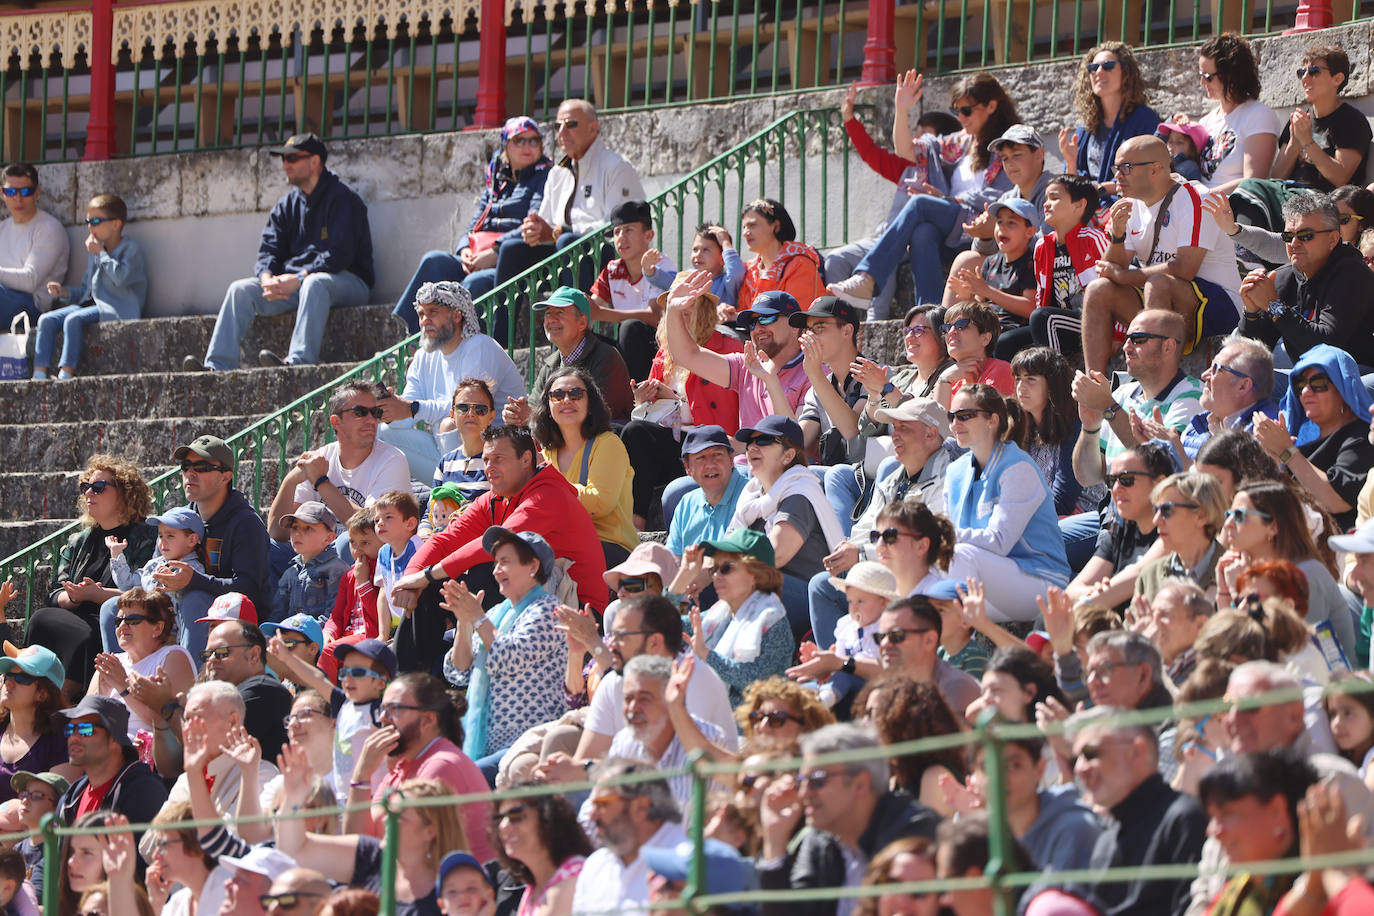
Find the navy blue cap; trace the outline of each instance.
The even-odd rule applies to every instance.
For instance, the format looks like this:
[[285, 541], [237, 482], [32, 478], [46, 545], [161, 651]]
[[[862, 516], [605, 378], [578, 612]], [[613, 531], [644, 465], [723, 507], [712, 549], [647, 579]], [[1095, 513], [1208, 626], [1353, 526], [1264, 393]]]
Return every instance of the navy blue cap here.
[[752, 428], [742, 428], [734, 435], [736, 440], [747, 445], [755, 438], [762, 436], [772, 436], [782, 438], [798, 449], [805, 447], [804, 436], [800, 426], [795, 420], [777, 415], [771, 415], [762, 419]]
[[728, 435], [720, 425], [709, 424], [696, 427], [687, 432], [683, 439], [681, 450], [682, 457], [697, 453], [716, 446], [724, 447], [728, 450], [732, 449]]
[[758, 294], [754, 298], [749, 309], [738, 312], [736, 318], [737, 322], [742, 321], [751, 316], [764, 317], [777, 314], [788, 315], [802, 311], [801, 307], [797, 300], [790, 294], [780, 290], [770, 290]]
[[335, 656], [341, 663], [348, 653], [355, 652], [383, 665], [389, 677], [394, 679], [397, 675], [398, 667], [397, 659], [392, 649], [386, 643], [371, 637], [352, 644], [343, 643], [336, 647]]
[[442, 895], [442, 888], [444, 880], [450, 872], [459, 867], [467, 867], [475, 870], [492, 886], [493, 892], [497, 889], [480, 861], [470, 854], [461, 850], [448, 853], [441, 861], [435, 885], [435, 895]]
[[957, 588], [965, 584], [958, 580], [945, 578], [940, 580], [926, 589], [924, 593], [926, 597], [936, 600], [947, 601], [962, 600]]
[[[725, 894], [747, 892], [759, 888], [754, 862], [723, 841], [707, 838], [703, 843], [703, 874], [706, 894]], [[686, 881], [695, 855], [694, 846], [689, 840], [670, 848], [647, 846], [643, 849], [643, 857], [650, 871], [670, 881]], [[726, 909], [749, 908], [751, 904], [732, 904]]]

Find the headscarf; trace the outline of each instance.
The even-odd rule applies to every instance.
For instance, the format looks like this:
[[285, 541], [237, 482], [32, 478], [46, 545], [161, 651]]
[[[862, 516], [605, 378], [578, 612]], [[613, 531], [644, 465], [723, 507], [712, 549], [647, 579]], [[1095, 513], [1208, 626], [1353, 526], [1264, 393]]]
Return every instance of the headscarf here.
[[448, 281], [422, 283], [416, 294], [415, 305], [430, 304], [439, 304], [458, 312], [462, 320], [459, 335], [460, 342], [480, 332], [480, 326], [471, 295], [467, 288], [459, 283]]
[[510, 140], [522, 133], [531, 131], [539, 135], [539, 126], [533, 119], [527, 116], [516, 116], [507, 120], [501, 129], [501, 146], [493, 155], [489, 161], [486, 173], [486, 181], [489, 188], [494, 186], [497, 177], [503, 167], [509, 167], [509, 163], [505, 154], [505, 149]]
[[[1298, 359], [1289, 374], [1290, 379], [1298, 378], [1306, 371], [1313, 368], [1322, 369], [1354, 415], [1354, 420], [1368, 417], [1372, 400], [1369, 392], [1362, 382], [1357, 363], [1348, 352], [1328, 344], [1320, 344], [1311, 348]], [[1317, 425], [1308, 419], [1300, 401], [1290, 386], [1283, 399], [1282, 409], [1290, 434], [1295, 437], [1297, 445], [1301, 446], [1317, 440], [1320, 435]]]

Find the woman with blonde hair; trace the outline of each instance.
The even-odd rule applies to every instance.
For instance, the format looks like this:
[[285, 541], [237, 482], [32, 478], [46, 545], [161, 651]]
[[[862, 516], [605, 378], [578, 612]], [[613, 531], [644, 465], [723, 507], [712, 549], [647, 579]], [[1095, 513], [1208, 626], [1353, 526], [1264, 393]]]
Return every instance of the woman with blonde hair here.
[[1167, 553], [1141, 567], [1134, 593], [1151, 602], [1167, 578], [1180, 577], [1189, 579], [1211, 595], [1215, 595], [1216, 568], [1223, 551], [1217, 538], [1225, 518], [1226, 505], [1220, 483], [1210, 475], [1191, 472], [1170, 475], [1156, 484], [1150, 494], [1158, 538]]
[[1076, 128], [1064, 128], [1059, 135], [1059, 147], [1069, 174], [1085, 175], [1110, 194], [1116, 194], [1114, 171], [1116, 151], [1123, 142], [1134, 137], [1152, 134], [1160, 121], [1159, 115], [1149, 106], [1145, 83], [1130, 47], [1120, 41], [1106, 41], [1089, 50], [1079, 64], [1074, 90], [1073, 105], [1083, 123]]

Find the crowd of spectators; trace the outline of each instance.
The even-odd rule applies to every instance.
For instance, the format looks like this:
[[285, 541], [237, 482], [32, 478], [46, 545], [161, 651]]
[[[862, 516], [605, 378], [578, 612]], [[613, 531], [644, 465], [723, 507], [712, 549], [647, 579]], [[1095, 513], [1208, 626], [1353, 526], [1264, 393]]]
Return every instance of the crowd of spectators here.
[[[1374, 303], [1368, 121], [1340, 97], [1352, 65], [1340, 47], [1307, 47], [1297, 77], [1307, 98], [1285, 125], [1259, 99], [1259, 66], [1246, 40], [1225, 34], [1199, 46], [1197, 111], [1160, 120], [1130, 47], [1107, 41], [1082, 58], [1071, 103], [1082, 124], [1057, 136], [1062, 174], [994, 76], [974, 73], [953, 85], [950, 116], [910, 118], [925, 96], [917, 73], [898, 80], [891, 152], [868, 136], [848, 92], [840, 112], [859, 157], [897, 186], [887, 216], [867, 238], [821, 254], [778, 200], [756, 199], [741, 214], [743, 257], [719, 222], [697, 227], [683, 271], [656, 248], [657, 216], [632, 165], [607, 146], [590, 103], [559, 106], [554, 163], [529, 117], [508, 121], [462, 245], [425, 254], [395, 312], [421, 337], [401, 391], [350, 380], [326, 404], [332, 442], [291, 459], [270, 504], [255, 508], [235, 486], [238, 455], [211, 434], [167, 444], [188, 504], [158, 513], [139, 469], [116, 455], [93, 455], [79, 477], [79, 518], [43, 599], [0, 658], [0, 829], [31, 830], [51, 811], [66, 825], [152, 826], [68, 840], [53, 875], [34, 840], [0, 852], [0, 904], [23, 914], [56, 881], [62, 913], [375, 913], [382, 882], [394, 879], [396, 913], [543, 916], [643, 909], [680, 894], [692, 873], [690, 753], [741, 766], [715, 781], [706, 807], [705, 892], [836, 888], [984, 874], [999, 812], [1015, 841], [1005, 867], [1040, 873], [1019, 895], [1022, 912], [1111, 916], [1369, 912], [1374, 890], [1354, 869], [1253, 878], [1245, 863], [1364, 847], [1374, 826], [1374, 684], [1368, 671], [1374, 611]], [[187, 368], [231, 369], [252, 316], [297, 310], [291, 352], [261, 365], [314, 363], [331, 308], [365, 300], [373, 276], [364, 202], [327, 169], [324, 143], [303, 134], [274, 149], [292, 190], [272, 209], [253, 276], [229, 288], [207, 354]], [[27, 245], [23, 269], [0, 266], [0, 314], [42, 309], [36, 371], [72, 376], [84, 324], [138, 314], [146, 281], [118, 197], [91, 199], [84, 286], [68, 292], [31, 166], [6, 167], [0, 261]], [[604, 225], [606, 243], [527, 304], [551, 347], [527, 386], [505, 350], [509, 314], [479, 315], [474, 298]], [[988, 890], [723, 906], [793, 915], [992, 913]], [[889, 754], [888, 746], [962, 732], [987, 719], [1039, 726], [1039, 734], [1002, 742], [995, 775], [984, 744]], [[916, 304], [900, 318], [904, 365], [871, 359], [879, 349], [902, 265], [911, 270]], [[1055, 874], [1137, 865], [1187, 865], [1196, 877], [1090, 882]], [[592, 790], [445, 805], [444, 797], [591, 780]], [[386, 851], [387, 799], [421, 801], [404, 810]], [[816, 759], [838, 751], [871, 751], [869, 760], [836, 764]]]

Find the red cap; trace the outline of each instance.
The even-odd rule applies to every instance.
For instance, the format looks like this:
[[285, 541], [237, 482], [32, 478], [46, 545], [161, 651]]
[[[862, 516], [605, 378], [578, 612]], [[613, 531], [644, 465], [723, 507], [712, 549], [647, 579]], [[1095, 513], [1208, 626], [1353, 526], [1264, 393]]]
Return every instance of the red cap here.
[[228, 592], [217, 597], [210, 607], [207, 616], [198, 618], [197, 623], [216, 622], [231, 620], [240, 620], [257, 625], [258, 617], [254, 603], [245, 595], [235, 592]]

